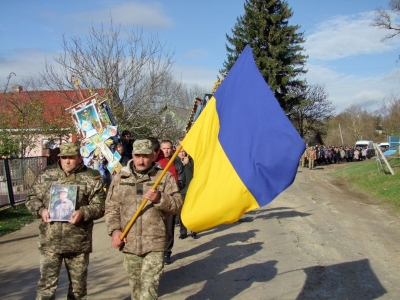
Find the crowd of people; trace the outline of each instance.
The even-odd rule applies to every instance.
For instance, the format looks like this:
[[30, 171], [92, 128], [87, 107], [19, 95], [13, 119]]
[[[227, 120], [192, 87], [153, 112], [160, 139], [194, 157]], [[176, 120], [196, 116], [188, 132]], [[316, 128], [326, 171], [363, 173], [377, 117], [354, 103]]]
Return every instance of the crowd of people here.
[[[65, 143], [60, 146], [57, 163], [49, 166], [39, 175], [27, 197], [26, 205], [33, 214], [41, 218], [39, 243], [41, 276], [37, 288], [37, 299], [54, 299], [61, 266], [64, 261], [70, 282], [67, 299], [87, 299], [87, 270], [89, 262], [89, 254], [92, 250], [92, 237], [93, 221], [104, 216], [108, 233], [111, 238], [111, 246], [121, 250], [124, 256], [123, 263], [130, 287], [132, 299], [157, 299], [159, 282], [165, 265], [172, 263], [172, 252], [175, 234], [175, 226], [179, 225], [179, 239], [197, 238], [197, 232], [189, 232], [179, 217], [189, 184], [193, 176], [194, 162], [182, 147], [175, 157], [173, 154], [176, 150], [171, 140], [159, 140], [153, 137], [145, 139], [133, 140], [129, 131], [123, 131], [113, 150], [119, 152], [122, 168], [119, 172], [108, 175], [85, 165], [77, 144]], [[317, 166], [364, 160], [373, 156], [373, 151], [367, 147], [341, 147], [319, 145], [307, 147], [300, 160], [300, 166], [313, 169]], [[60, 205], [51, 204], [50, 190], [54, 185], [62, 186], [59, 190]], [[76, 199], [67, 199], [69, 185], [77, 186]], [[138, 210], [137, 218], [129, 230], [125, 231], [132, 218]], [[74, 203], [74, 211], [68, 206], [69, 202]], [[163, 169], [168, 167], [167, 172], [160, 178]], [[158, 186], [153, 185], [158, 181]]]
[[363, 147], [358, 147], [328, 146], [318, 145], [312, 146], [307, 146], [305, 151], [301, 157], [300, 162], [300, 167], [306, 167], [313, 170], [316, 166], [334, 164], [338, 164], [348, 162], [362, 161], [366, 159], [370, 159], [373, 155], [373, 149], [368, 148], [367, 146]]
[[[176, 225], [179, 224], [179, 239], [185, 239], [189, 236], [197, 239], [197, 233], [193, 232], [189, 233], [179, 217], [188, 186], [193, 176], [193, 161], [182, 148], [164, 176], [160, 179], [160, 175], [173, 156], [175, 149], [172, 141], [153, 138], [133, 140], [129, 131], [124, 131], [115, 148], [121, 156], [122, 169], [104, 182], [104, 174], [85, 165], [77, 144], [73, 143], [65, 143], [61, 145], [57, 163], [49, 166], [39, 175], [27, 197], [26, 207], [35, 215], [41, 218], [39, 242], [41, 275], [37, 288], [36, 299], [54, 299], [61, 266], [64, 261], [69, 279], [68, 299], [87, 299], [87, 270], [89, 262], [89, 255], [92, 251], [92, 237], [93, 221], [104, 216], [112, 247], [120, 249], [124, 256], [123, 263], [131, 290], [132, 299], [156, 299], [158, 295], [158, 286], [165, 264], [170, 264]], [[56, 184], [66, 188], [60, 188], [60, 199], [68, 190], [68, 186], [73, 185], [78, 187], [76, 199], [72, 199], [75, 204], [75, 210], [68, 217], [59, 218], [56, 222], [53, 217], [49, 190]], [[125, 228], [140, 206], [141, 211], [129, 231], [124, 232]], [[159, 184], [154, 188], [154, 183], [159, 180]]]

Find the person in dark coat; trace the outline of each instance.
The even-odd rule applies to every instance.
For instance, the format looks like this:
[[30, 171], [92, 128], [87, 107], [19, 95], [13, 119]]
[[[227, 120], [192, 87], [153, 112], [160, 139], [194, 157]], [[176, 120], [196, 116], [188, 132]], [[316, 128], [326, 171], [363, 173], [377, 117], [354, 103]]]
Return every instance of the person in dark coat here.
[[124, 148], [124, 156], [129, 157], [127, 158], [132, 159], [132, 155], [134, 139], [131, 138], [131, 134], [130, 131], [126, 130], [124, 130], [121, 135], [122, 140], [122, 144]]
[[124, 147], [122, 143], [118, 143], [116, 146], [116, 150], [121, 156], [120, 160], [119, 161], [120, 163], [123, 167], [127, 165], [127, 164], [130, 159], [126, 156], [124, 154]]
[[[166, 223], [168, 238], [167, 247], [165, 253], [165, 264], [169, 264], [172, 262], [171, 258], [172, 250], [174, 242], [174, 236], [176, 215], [168, 215]], [[184, 166], [179, 158], [175, 158], [173, 164], [171, 164], [170, 168], [175, 169], [170, 172], [174, 175], [178, 186], [179, 190], [183, 188], [185, 184], [184, 181], [185, 180], [184, 173]], [[157, 161], [161, 166], [163, 168], [165, 168], [168, 162], [173, 155], [173, 145], [172, 141], [168, 140], [163, 140], [160, 144], [160, 148], [164, 155], [164, 158]]]
[[[184, 166], [185, 184], [185, 185], [180, 191], [180, 192], [182, 196], [182, 201], [184, 202], [185, 197], [190, 183], [193, 177], [194, 166], [194, 162], [193, 160], [186, 152], [182, 147], [178, 155], [182, 162]], [[188, 232], [179, 215], [180, 234], [179, 238], [184, 239], [188, 236]], [[197, 238], [197, 233], [193, 232], [191, 232], [192, 239], [193, 238]]]

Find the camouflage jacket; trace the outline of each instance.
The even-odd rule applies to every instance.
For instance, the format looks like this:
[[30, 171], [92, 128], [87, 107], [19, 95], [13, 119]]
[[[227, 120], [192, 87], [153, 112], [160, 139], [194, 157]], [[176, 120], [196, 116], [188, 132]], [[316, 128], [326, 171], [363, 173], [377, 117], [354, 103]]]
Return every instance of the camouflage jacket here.
[[104, 191], [100, 173], [81, 164], [76, 167], [68, 177], [58, 164], [47, 167], [36, 179], [34, 184], [27, 197], [26, 203], [27, 209], [34, 215], [41, 218], [41, 213], [44, 208], [49, 209], [50, 197], [50, 189], [52, 185], [77, 185], [78, 187], [75, 211], [80, 210], [83, 216], [79, 223], [74, 225], [67, 222], [55, 222], [47, 223], [42, 221], [39, 226], [40, 231], [39, 248], [41, 250], [59, 253], [83, 252], [89, 254], [92, 250], [92, 242], [93, 220], [101, 218], [104, 214]]
[[[155, 251], [165, 251], [167, 236], [165, 224], [166, 214], [178, 214], [182, 205], [182, 201], [177, 184], [173, 176], [170, 172], [166, 172], [165, 176], [161, 180], [157, 188], [161, 195], [160, 201], [154, 202], [148, 201], [131, 228], [126, 237], [127, 241], [123, 248], [123, 252], [131, 253], [140, 255]], [[105, 206], [105, 218], [108, 229], [108, 234], [111, 235], [115, 230], [123, 231], [141, 204], [144, 198], [144, 194], [151, 188], [161, 172], [157, 164], [154, 164], [148, 172], [143, 177], [139, 179], [133, 174], [132, 169], [133, 161], [130, 161], [127, 166], [122, 168], [120, 173], [114, 177], [108, 191]]]
[[307, 150], [307, 156], [306, 156], [308, 160], [316, 160], [317, 158], [317, 154], [315, 149], [312, 148], [314, 147], [309, 147]]

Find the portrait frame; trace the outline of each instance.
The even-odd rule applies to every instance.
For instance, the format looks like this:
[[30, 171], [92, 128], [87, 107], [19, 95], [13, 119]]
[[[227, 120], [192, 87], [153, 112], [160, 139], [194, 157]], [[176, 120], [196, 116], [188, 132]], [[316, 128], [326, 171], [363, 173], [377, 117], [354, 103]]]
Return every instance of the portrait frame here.
[[97, 102], [96, 95], [92, 96], [69, 108], [71, 111], [71, 115], [76, 128], [81, 139], [88, 138], [103, 131], [107, 124]]
[[77, 196], [78, 190], [78, 185], [52, 185], [50, 189], [50, 200], [49, 207], [50, 221], [54, 221], [67, 222], [70, 218], [76, 207]]

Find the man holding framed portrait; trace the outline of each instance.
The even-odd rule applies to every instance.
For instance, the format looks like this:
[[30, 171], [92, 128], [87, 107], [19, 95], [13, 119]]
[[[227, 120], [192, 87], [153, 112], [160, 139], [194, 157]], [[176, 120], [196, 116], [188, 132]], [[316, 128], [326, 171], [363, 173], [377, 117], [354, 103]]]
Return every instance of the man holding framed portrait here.
[[27, 197], [26, 206], [32, 214], [43, 219], [39, 226], [40, 232], [39, 241], [41, 278], [38, 283], [36, 299], [55, 299], [58, 279], [63, 260], [66, 267], [70, 281], [67, 299], [87, 299], [87, 270], [89, 262], [89, 255], [92, 251], [92, 241], [93, 221], [102, 217], [104, 213], [104, 192], [100, 172], [84, 166], [79, 145], [72, 143], [63, 143], [60, 147], [59, 161], [54, 165], [48, 166], [36, 179]]

